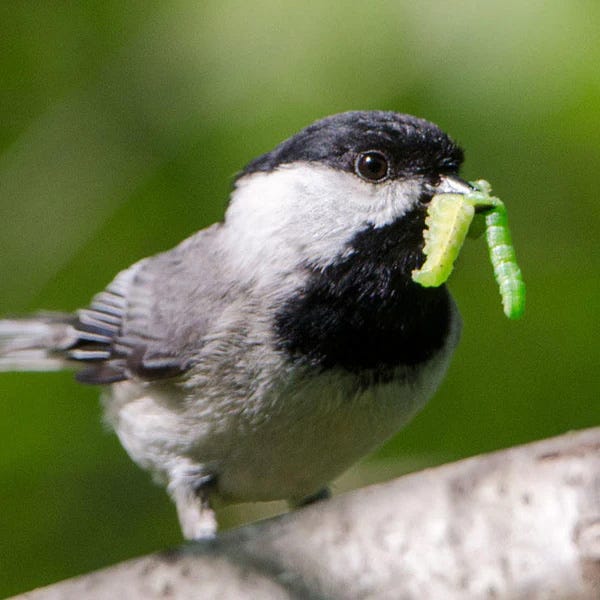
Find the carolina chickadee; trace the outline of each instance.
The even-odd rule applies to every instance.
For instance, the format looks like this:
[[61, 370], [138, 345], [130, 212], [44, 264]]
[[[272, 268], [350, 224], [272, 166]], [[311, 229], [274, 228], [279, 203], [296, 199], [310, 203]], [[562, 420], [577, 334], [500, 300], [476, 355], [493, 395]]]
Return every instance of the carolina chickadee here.
[[173, 249], [140, 261], [124, 271], [84, 309], [74, 314], [50, 313], [19, 320], [0, 320], [0, 370], [46, 370], [76, 367], [78, 381], [101, 386], [105, 415], [131, 458], [167, 488], [176, 505], [184, 537], [192, 539], [214, 535], [217, 526], [210, 503], [286, 499], [295, 506], [326, 495], [328, 483], [358, 459], [381, 444], [422, 408], [442, 380], [459, 337], [460, 318], [446, 287], [424, 288], [412, 281], [411, 272], [423, 264], [423, 225], [429, 200], [438, 192], [467, 193], [470, 187], [456, 176], [464, 156], [460, 148], [434, 124], [412, 116], [382, 111], [356, 112], [334, 115], [314, 123], [247, 166], [236, 178], [225, 220], [195, 234]]

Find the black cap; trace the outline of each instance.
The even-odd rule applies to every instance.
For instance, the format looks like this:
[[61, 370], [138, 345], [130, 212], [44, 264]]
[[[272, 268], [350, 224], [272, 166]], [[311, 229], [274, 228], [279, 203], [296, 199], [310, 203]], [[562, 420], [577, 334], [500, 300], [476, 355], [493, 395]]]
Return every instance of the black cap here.
[[409, 115], [386, 111], [351, 111], [330, 116], [315, 122], [280, 144], [272, 151], [253, 160], [240, 175], [272, 171], [283, 165], [300, 161], [321, 163], [337, 169], [353, 172], [357, 154], [374, 149], [384, 154], [390, 162], [390, 178], [400, 178], [418, 174], [432, 175], [457, 173], [463, 159], [463, 151], [441, 129], [431, 122]]

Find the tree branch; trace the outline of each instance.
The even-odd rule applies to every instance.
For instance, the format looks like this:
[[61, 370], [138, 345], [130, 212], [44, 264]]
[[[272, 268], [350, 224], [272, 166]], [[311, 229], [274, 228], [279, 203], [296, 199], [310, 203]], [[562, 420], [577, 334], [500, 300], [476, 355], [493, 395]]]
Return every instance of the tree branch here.
[[174, 550], [141, 558], [20, 596], [27, 600], [125, 598], [129, 600], [161, 598], [212, 598], [407, 599], [499, 598], [540, 599], [600, 599], [600, 427], [439, 467], [352, 492], [273, 519], [224, 533], [215, 542], [190, 544]]

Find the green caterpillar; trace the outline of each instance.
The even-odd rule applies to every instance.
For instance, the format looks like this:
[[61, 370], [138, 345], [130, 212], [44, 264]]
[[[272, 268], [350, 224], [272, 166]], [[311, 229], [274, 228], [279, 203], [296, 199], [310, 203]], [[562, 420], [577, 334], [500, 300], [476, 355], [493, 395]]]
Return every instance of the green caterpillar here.
[[425, 223], [427, 227], [424, 231], [425, 246], [423, 251], [427, 258], [420, 270], [413, 271], [412, 276], [413, 280], [425, 287], [437, 287], [443, 283], [449, 278], [474, 216], [475, 209], [473, 204], [464, 200], [464, 196], [460, 194], [449, 194], [437, 194], [430, 202]]
[[511, 319], [518, 319], [523, 315], [525, 304], [525, 285], [518, 265], [508, 226], [506, 208], [500, 199], [490, 196], [491, 186], [487, 181], [480, 180], [472, 183], [474, 190], [467, 194], [441, 194], [434, 196], [429, 206], [424, 235], [426, 260], [421, 269], [413, 271], [412, 276], [414, 281], [426, 287], [437, 287], [447, 280], [473, 221], [476, 208], [487, 209], [485, 213], [485, 234], [495, 278], [499, 288], [505, 315]]

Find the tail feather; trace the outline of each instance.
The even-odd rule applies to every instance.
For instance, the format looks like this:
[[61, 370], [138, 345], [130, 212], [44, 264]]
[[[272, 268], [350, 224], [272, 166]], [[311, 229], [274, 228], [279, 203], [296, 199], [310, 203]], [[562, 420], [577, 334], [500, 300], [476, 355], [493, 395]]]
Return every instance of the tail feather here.
[[65, 369], [69, 364], [65, 350], [71, 346], [77, 338], [77, 334], [73, 326], [74, 316], [69, 314], [57, 313], [45, 313], [28, 318], [6, 319], [0, 320], [0, 371], [45, 371]]

